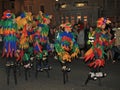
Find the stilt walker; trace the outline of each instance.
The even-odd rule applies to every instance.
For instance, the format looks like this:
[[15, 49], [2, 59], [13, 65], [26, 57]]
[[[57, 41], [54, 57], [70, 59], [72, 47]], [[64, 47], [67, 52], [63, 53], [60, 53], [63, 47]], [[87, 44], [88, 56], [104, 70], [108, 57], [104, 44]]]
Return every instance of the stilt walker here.
[[31, 57], [34, 58], [32, 57], [33, 53], [33, 48], [32, 48], [33, 46], [31, 41], [33, 40], [31, 39], [30, 38], [31, 33], [29, 31], [33, 28], [31, 27], [32, 25], [33, 20], [32, 13], [30, 12], [23, 12], [21, 15], [16, 18], [16, 22], [17, 22], [20, 34], [19, 43], [18, 41], [17, 59], [18, 63], [22, 63], [24, 68], [25, 74], [25, 80], [26, 80], [29, 78], [27, 77], [29, 73], [30, 76], [30, 71], [32, 67], [32, 65], [33, 65], [31, 61]]
[[68, 63], [70, 63], [73, 58], [77, 57], [77, 56], [79, 52], [79, 48], [74, 38], [74, 36], [71, 30], [72, 30], [72, 27], [70, 23], [64, 23], [66, 24], [62, 24], [63, 29], [64, 28], [63, 32], [59, 32], [55, 43], [55, 49], [57, 53], [58, 57], [62, 67], [63, 75], [63, 80], [64, 84], [65, 84], [68, 78], [68, 73], [66, 72], [70, 72], [71, 69], [68, 67]]
[[[49, 26], [48, 26], [50, 22], [51, 17], [52, 19], [51, 15], [43, 14], [40, 10], [39, 15], [40, 22], [39, 20], [38, 23], [37, 27], [35, 31], [34, 38], [34, 53], [36, 56], [36, 73], [38, 73], [38, 71], [45, 71], [43, 70], [47, 71], [51, 69], [51, 67], [48, 63], [48, 52], [50, 48], [49, 47], [49, 40], [48, 36], [49, 32]], [[47, 73], [48, 75], [48, 72]]]
[[101, 84], [100, 78], [107, 76], [105, 75], [107, 74], [103, 72], [102, 73], [101, 68], [104, 67], [105, 63], [105, 53], [106, 55], [105, 51], [105, 47], [109, 45], [110, 42], [109, 41], [106, 36], [107, 32], [105, 29], [106, 25], [111, 23], [111, 21], [109, 19], [105, 18], [101, 17], [103, 18], [99, 18], [97, 22], [97, 27], [95, 31], [94, 40], [94, 41], [91, 48], [85, 53], [84, 59], [86, 63], [88, 63], [89, 68], [90, 66], [90, 72], [89, 72], [87, 80], [85, 81], [85, 85], [87, 85], [88, 81], [91, 80], [97, 80], [97, 79], [99, 80], [99, 84]]
[[15, 59], [17, 47], [16, 44], [17, 40], [16, 33], [17, 29], [17, 25], [15, 21], [15, 15], [9, 10], [7, 10], [3, 12], [2, 20], [2, 24], [3, 23], [1, 27], [2, 27], [3, 31], [4, 40], [3, 38], [4, 45], [3, 48], [2, 57], [5, 57], [7, 60], [6, 64], [7, 74], [7, 83], [9, 84], [10, 75], [10, 71], [12, 68], [14, 76], [15, 84], [17, 84], [16, 71], [16, 64]]
[[29, 23], [31, 23], [33, 19], [32, 18], [32, 13], [30, 12], [23, 12], [22, 14], [15, 19], [18, 27], [19, 32], [18, 30], [19, 35], [18, 48], [18, 52], [16, 53], [18, 53], [17, 57], [17, 61], [22, 61], [22, 58], [24, 54], [24, 50], [29, 48], [29, 42], [27, 28], [28, 30]]

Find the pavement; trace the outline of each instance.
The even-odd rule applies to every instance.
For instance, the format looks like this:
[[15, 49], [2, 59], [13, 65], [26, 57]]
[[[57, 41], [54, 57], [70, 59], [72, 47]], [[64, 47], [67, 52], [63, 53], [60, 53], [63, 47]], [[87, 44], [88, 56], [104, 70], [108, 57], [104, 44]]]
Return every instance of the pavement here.
[[10, 73], [10, 83], [11, 84], [7, 85], [7, 78], [5, 66], [5, 60], [4, 58], [0, 58], [0, 90], [120, 90], [120, 61], [117, 62], [113, 64], [111, 61], [106, 61], [106, 64], [103, 70], [107, 73], [107, 77], [101, 79], [102, 84], [100, 87], [98, 84], [98, 80], [94, 81], [91, 80], [85, 87], [84, 84], [84, 83], [87, 78], [89, 72], [89, 68], [87, 66], [83, 61], [82, 59], [74, 60], [70, 63], [71, 72], [69, 72], [68, 76], [69, 81], [65, 84], [63, 82], [63, 72], [62, 74], [60, 63], [56, 60], [53, 59], [53, 57], [49, 57], [49, 62], [52, 67], [52, 70], [49, 71], [50, 76], [48, 79], [46, 72], [39, 72], [38, 76], [39, 77], [35, 78], [35, 69], [32, 69], [30, 73], [30, 77], [28, 77], [28, 80], [25, 80], [25, 77], [23, 69], [22, 68], [20, 76], [17, 72], [17, 78], [18, 82], [16, 86], [14, 82], [13, 72]]

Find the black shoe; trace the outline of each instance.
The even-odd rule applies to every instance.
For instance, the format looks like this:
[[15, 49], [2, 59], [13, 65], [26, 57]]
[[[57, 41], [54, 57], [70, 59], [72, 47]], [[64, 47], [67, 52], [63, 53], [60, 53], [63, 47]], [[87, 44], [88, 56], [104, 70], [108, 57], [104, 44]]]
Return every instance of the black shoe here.
[[50, 66], [47, 68], [50, 70], [53, 68]]
[[41, 68], [37, 68], [37, 71], [43, 72], [43, 69]]
[[108, 74], [101, 72], [97, 72], [96, 75], [96, 77], [100, 78], [108, 76], [106, 75]]
[[65, 71], [70, 72], [71, 70], [71, 69], [65, 66], [63, 66], [62, 69], [62, 71]]
[[6, 66], [8, 67], [11, 66], [10, 62], [6, 62]]
[[89, 72], [90, 78], [90, 79], [95, 80], [97, 80], [96, 73], [92, 72]]
[[66, 71], [69, 72], [72, 70], [70, 68], [66, 68]]
[[44, 67], [44, 70], [51, 70], [53, 68], [51, 66], [48, 66]]
[[43, 72], [43, 68], [40, 68], [36, 70], [39, 70], [37, 71]]
[[28, 69], [32, 68], [31, 67], [30, 63], [27, 64], [26, 65], [25, 63], [24, 68]]
[[37, 71], [43, 72], [43, 68], [39, 66], [37, 67]]
[[10, 65], [13, 66], [14, 64], [14, 62], [11, 62]]

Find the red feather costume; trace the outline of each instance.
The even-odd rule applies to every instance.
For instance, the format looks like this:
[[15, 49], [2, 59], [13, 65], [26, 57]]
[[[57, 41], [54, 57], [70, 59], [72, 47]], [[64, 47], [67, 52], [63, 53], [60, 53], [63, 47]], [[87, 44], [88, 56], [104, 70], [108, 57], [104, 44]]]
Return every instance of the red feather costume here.
[[[108, 48], [108, 44], [109, 46], [111, 42], [108, 41], [111, 41], [106, 38], [109, 37], [105, 35], [107, 35], [107, 32], [105, 30], [106, 24], [108, 24], [111, 22], [107, 19], [102, 17], [103, 18], [99, 18], [97, 22], [97, 27], [95, 31], [94, 40], [94, 41], [91, 48], [85, 53], [84, 59], [87, 64], [88, 62], [88, 65], [91, 69], [90, 76], [96, 76], [94, 77], [96, 78], [100, 76], [98, 74], [98, 71], [102, 76], [99, 77], [101, 77], [105, 76], [104, 75], [104, 73], [100, 72], [100, 68], [103, 67], [104, 67], [105, 63], [105, 57], [104, 57], [106, 53], [105, 52], [106, 45]], [[91, 78], [95, 79], [92, 77], [91, 77]], [[96, 75], [98, 75], [97, 77]]]

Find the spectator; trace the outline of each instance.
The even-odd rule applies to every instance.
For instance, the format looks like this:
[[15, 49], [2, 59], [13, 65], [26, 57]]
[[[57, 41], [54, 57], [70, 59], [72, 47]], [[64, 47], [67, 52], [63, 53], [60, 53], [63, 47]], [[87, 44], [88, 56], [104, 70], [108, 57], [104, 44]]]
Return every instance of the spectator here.
[[91, 47], [94, 41], [94, 37], [95, 31], [91, 25], [89, 28], [88, 37], [87, 46], [87, 50]]
[[[84, 32], [85, 36], [84, 37], [85, 43], [85, 47], [87, 47], [88, 36], [89, 28], [90, 30], [89, 25], [90, 24], [86, 24], [86, 26], [84, 28]], [[87, 48], [85, 48], [85, 51], [87, 51]]]
[[51, 27], [49, 34], [49, 38], [50, 46], [52, 50], [52, 54], [54, 51], [54, 46], [55, 38], [55, 34], [56, 30], [54, 26], [52, 29]]
[[117, 61], [114, 59], [120, 59], [120, 26], [119, 28], [118, 23], [115, 23], [115, 27], [113, 29], [115, 32], [115, 44], [112, 48], [111, 51], [112, 49], [112, 55], [113, 63]]
[[84, 32], [83, 25], [82, 24], [78, 24], [77, 37], [77, 42], [79, 45], [80, 50], [81, 52], [81, 56], [85, 55], [84, 54], [84, 45], [85, 45]]

